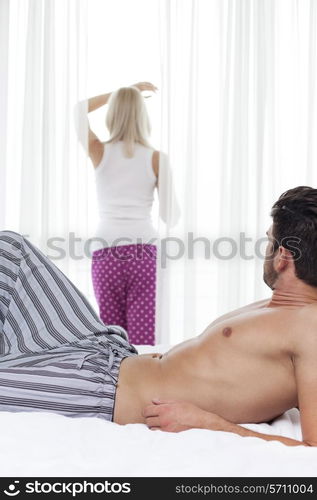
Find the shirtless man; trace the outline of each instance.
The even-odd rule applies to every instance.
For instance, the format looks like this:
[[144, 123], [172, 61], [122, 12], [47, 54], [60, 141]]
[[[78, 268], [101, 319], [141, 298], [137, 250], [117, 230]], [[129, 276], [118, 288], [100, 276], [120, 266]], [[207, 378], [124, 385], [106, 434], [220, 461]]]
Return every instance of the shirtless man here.
[[[279, 441], [287, 445], [317, 446], [317, 440], [317, 189], [299, 187], [285, 192], [274, 205], [272, 211], [273, 223], [267, 233], [269, 239], [264, 266], [264, 279], [273, 292], [271, 298], [234, 311], [212, 322], [201, 335], [178, 345], [165, 354], [137, 355], [137, 351], [126, 340], [121, 328], [104, 325], [81, 294], [57, 268], [41, 252], [22, 236], [9, 231], [0, 232], [0, 411], [50, 411], [73, 417], [96, 416], [122, 424], [142, 422], [154, 429], [176, 432], [192, 428], [202, 428]], [[303, 441], [263, 434], [246, 429], [238, 424], [270, 421], [292, 407], [300, 408]]]
[[[264, 266], [264, 281], [272, 290], [271, 298], [257, 302], [222, 316], [213, 322], [197, 337], [179, 344], [163, 355], [151, 355], [125, 358], [121, 366], [115, 406], [114, 421], [123, 424], [130, 422], [144, 422], [152, 429], [176, 432], [192, 428], [200, 428], [231, 432], [244, 436], [254, 436], [267, 440], [277, 440], [287, 445], [317, 445], [317, 189], [298, 187], [283, 194], [274, 205], [272, 211], [273, 223], [267, 233], [269, 239]], [[300, 409], [303, 442], [279, 436], [266, 435], [246, 429], [236, 424], [268, 422], [294, 406]]]

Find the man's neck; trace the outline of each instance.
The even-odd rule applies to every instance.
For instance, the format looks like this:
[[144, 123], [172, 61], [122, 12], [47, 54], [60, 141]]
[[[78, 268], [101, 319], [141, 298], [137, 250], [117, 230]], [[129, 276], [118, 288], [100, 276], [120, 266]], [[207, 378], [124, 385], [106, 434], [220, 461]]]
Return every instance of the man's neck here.
[[317, 306], [317, 288], [307, 285], [301, 282], [297, 283], [289, 284], [289, 286], [283, 286], [279, 285], [274, 288], [272, 296], [268, 305], [268, 307], [284, 306], [293, 307], [300, 307], [311, 304], [315, 303]]

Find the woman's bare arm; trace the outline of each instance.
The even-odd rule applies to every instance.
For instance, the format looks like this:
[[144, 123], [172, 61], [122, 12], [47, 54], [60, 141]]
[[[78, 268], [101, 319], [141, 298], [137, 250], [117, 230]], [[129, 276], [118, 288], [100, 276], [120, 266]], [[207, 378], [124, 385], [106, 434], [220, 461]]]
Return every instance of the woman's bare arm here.
[[89, 113], [107, 104], [112, 93], [107, 93], [105, 94], [99, 95], [88, 99], [88, 113]]
[[88, 117], [88, 113], [97, 109], [103, 105], [106, 104], [111, 94], [110, 93], [90, 98], [90, 99], [84, 101], [80, 101], [76, 106], [75, 111], [75, 125], [79, 141], [87, 152], [94, 166], [97, 167], [101, 161], [104, 151], [104, 145], [93, 131], [90, 126]]
[[[87, 152], [94, 166], [97, 167], [101, 161], [104, 151], [104, 145], [91, 128], [89, 123], [88, 114], [107, 104], [112, 93], [112, 92], [91, 97], [88, 100], [80, 101], [75, 108], [75, 123], [79, 141]], [[87, 139], [87, 131], [88, 133], [88, 142]]]

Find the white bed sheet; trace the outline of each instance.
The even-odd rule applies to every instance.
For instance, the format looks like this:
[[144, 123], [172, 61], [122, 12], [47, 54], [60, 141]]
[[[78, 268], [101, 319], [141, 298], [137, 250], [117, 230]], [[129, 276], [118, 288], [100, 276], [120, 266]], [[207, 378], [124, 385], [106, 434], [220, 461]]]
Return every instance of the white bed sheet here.
[[[175, 434], [149, 430], [144, 424], [133, 424], [122, 426], [99, 419], [84, 418], [74, 419], [47, 413], [14, 413], [4, 412], [0, 414], [1, 437], [0, 460], [1, 476], [75, 476], [79, 477], [86, 476], [130, 477], [143, 476], [204, 476], [208, 477], [253, 476], [315, 476], [317, 468], [317, 448], [305, 447], [288, 447], [278, 442], [269, 442], [253, 437], [243, 437], [230, 433], [194, 429]], [[299, 412], [294, 408], [270, 424], [249, 424], [244, 426], [256, 431], [301, 439]], [[164, 347], [144, 347], [139, 348], [140, 352], [158, 351], [163, 353]]]

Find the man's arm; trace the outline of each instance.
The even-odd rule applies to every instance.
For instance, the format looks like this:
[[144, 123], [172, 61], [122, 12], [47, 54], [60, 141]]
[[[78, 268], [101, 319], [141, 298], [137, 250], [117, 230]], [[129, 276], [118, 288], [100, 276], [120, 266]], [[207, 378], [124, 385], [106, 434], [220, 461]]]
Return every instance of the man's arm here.
[[311, 446], [317, 446], [317, 307], [314, 305], [306, 309], [306, 313], [303, 319], [303, 323], [299, 330], [299, 334], [296, 340], [294, 359], [295, 377], [298, 395], [298, 405], [300, 412], [301, 425], [303, 438], [306, 443]]
[[[216, 429], [221, 430], [225, 432], [231, 432], [235, 434], [239, 435], [243, 437], [257, 437], [262, 439], [266, 441], [278, 441], [288, 446], [301, 446], [299, 445], [309, 446], [309, 444], [303, 441], [299, 441], [294, 439], [276, 435], [265, 434], [250, 430], [240, 425], [237, 425], [222, 419], [223, 421], [220, 429]], [[214, 415], [212, 414], [208, 414], [202, 418], [201, 428], [210, 429], [212, 430]]]
[[250, 430], [230, 422], [215, 414], [205, 411], [190, 403], [179, 401], [169, 401], [153, 400], [153, 404], [146, 407], [143, 411], [143, 415], [145, 418], [145, 422], [151, 430], [161, 430], [169, 432], [178, 432], [194, 428], [206, 429], [211, 430], [229, 432], [246, 437], [257, 437], [267, 441], [278, 441], [288, 446], [312, 446], [315, 444], [304, 441], [300, 441], [285, 437], [276, 435], [264, 434]]

